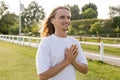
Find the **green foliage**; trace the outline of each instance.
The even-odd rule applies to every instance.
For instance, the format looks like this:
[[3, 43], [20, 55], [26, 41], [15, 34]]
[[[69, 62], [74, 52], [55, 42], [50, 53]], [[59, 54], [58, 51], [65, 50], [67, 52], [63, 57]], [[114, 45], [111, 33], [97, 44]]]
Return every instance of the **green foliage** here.
[[0, 1], [0, 33], [5, 34], [18, 34], [18, 16], [16, 14], [7, 12], [6, 14], [6, 9], [7, 11], [8, 7], [5, 3], [4, 1]]
[[95, 4], [91, 3], [87, 4], [85, 4], [82, 8], [82, 10], [83, 12], [89, 8], [91, 8], [96, 11], [97, 11], [97, 6]]
[[28, 32], [29, 34], [29, 30], [27, 26], [25, 26], [25, 29], [24, 27], [23, 32], [27, 34]]
[[71, 16], [72, 14], [71, 19], [72, 20], [76, 20], [80, 19], [80, 10], [78, 6], [79, 5], [72, 5], [74, 6], [67, 5], [66, 6], [70, 8], [71, 12]]
[[[72, 20], [68, 34], [69, 33], [71, 35], [84, 35], [84, 36], [88, 35], [86, 36], [95, 35], [98, 33], [101, 33], [98, 35], [105, 37], [106, 37], [107, 34], [110, 34], [109, 37], [115, 37], [116, 36], [115, 31], [116, 26], [115, 28], [113, 27], [112, 26], [112, 20], [110, 19], [99, 19], [93, 18], [95, 19], [86, 19], [76, 20]], [[93, 27], [91, 26], [97, 22], [101, 23], [97, 26], [100, 26], [100, 28], [97, 32], [94, 28], [94, 31], [92, 31], [91, 27]]]
[[[97, 12], [97, 6], [95, 4], [92, 3], [86, 4], [82, 7], [82, 14], [85, 14], [85, 11], [90, 8], [93, 9], [92, 11], [91, 10], [90, 11], [88, 10], [87, 12], [90, 12], [93, 13], [93, 14], [90, 15], [93, 15], [94, 14], [94, 17], [93, 18], [97, 18], [98, 15], [98, 12]], [[84, 18], [84, 15], [83, 15]], [[85, 19], [87, 19], [85, 18]], [[95, 11], [95, 12], [94, 11]], [[94, 13], [93, 12], [94, 12]]]
[[[108, 20], [96, 19], [94, 18], [97, 18], [98, 14], [97, 10], [97, 6], [95, 4], [91, 3], [87, 4], [85, 4], [82, 8], [82, 12], [80, 12], [78, 5], [72, 5], [74, 6], [67, 5], [71, 10], [72, 18], [71, 16], [72, 24], [70, 25], [70, 29], [68, 33], [68, 34], [75, 35], [83, 35], [88, 34], [90, 35], [94, 33], [92, 32], [90, 32], [91, 26], [93, 24], [96, 22], [99, 22], [103, 24], [103, 31], [99, 31], [103, 34], [101, 35], [108, 34], [113, 34], [112, 36], [117, 36], [113, 33], [115, 33], [117, 32], [119, 36], [120, 22], [120, 7], [110, 7], [110, 14], [114, 15], [113, 16], [112, 18]], [[25, 10], [21, 13], [22, 25], [21, 23], [22, 28], [22, 32], [27, 34], [28, 33], [32, 33], [33, 35], [37, 35], [38, 33], [38, 26], [36, 26], [40, 21], [44, 19], [45, 15], [44, 8], [43, 9], [41, 5], [40, 7], [36, 1], [32, 1], [28, 6], [28, 7], [24, 9]], [[0, 1], [0, 34], [18, 34], [19, 25], [18, 20], [18, 16], [12, 13], [7, 13], [7, 9], [9, 8], [5, 3], [4, 1]]]
[[31, 30], [33, 35], [36, 36], [40, 35], [39, 34], [39, 25], [35, 23], [32, 25], [32, 30]]
[[[91, 32], [90, 31], [91, 25], [95, 23], [96, 22], [100, 21], [101, 23], [105, 22], [105, 20], [99, 19], [83, 19], [81, 20], [74, 20], [71, 22], [71, 26], [70, 29], [69, 34], [75, 35], [75, 34], [79, 35], [83, 34], [82, 35], [86, 34], [90, 34]], [[71, 32], [72, 30], [72, 34]], [[106, 19], [106, 21], [107, 21], [107, 20]]]
[[82, 15], [82, 19], [88, 19], [97, 18], [97, 14], [96, 11], [91, 8], [86, 9], [83, 13], [82, 11], [81, 17]]
[[[37, 3], [38, 2], [32, 1], [29, 5], [21, 14], [22, 14], [21, 19], [22, 23], [21, 24], [22, 28], [22, 32], [27, 33], [32, 32], [33, 34], [37, 34], [38, 27], [37, 29], [35, 26], [35, 29], [33, 25], [36, 24], [38, 24], [45, 16], [44, 10], [41, 5], [40, 7]], [[18, 20], [19, 22], [18, 16], [16, 16], [16, 15], [12, 13], [8, 13], [4, 15], [3, 16], [2, 14], [4, 10], [5, 11], [7, 9], [6, 5], [2, 3], [3, 4], [0, 8], [0, 16], [2, 15], [2, 17], [0, 20], [0, 33], [5, 34], [18, 34], [19, 25]]]
[[120, 16], [120, 6], [115, 7], [111, 6], [109, 8], [110, 13], [109, 14], [111, 18], [114, 18], [116, 16]]
[[5, 3], [4, 1], [0, 1], [0, 18], [1, 18], [8, 8], [8, 7]]
[[84, 25], [80, 25], [78, 26], [79, 28], [79, 34], [86, 34], [87, 29]]
[[120, 28], [120, 16], [117, 16], [113, 18], [112, 21], [113, 21], [112, 24], [114, 28], [117, 26], [119, 26]]
[[71, 16], [72, 14], [71, 20], [85, 19], [88, 19], [97, 18], [97, 16], [98, 14], [96, 5], [92, 3], [91, 3], [84, 5], [82, 8], [82, 13], [80, 13], [80, 9], [79, 9], [78, 5], [72, 5], [74, 6], [67, 5], [65, 5], [71, 9]]
[[[0, 20], [0, 32], [4, 34], [8, 34], [9, 33], [9, 29], [13, 29], [13, 28], [10, 27], [15, 26], [17, 30], [18, 25], [15, 25], [18, 24], [18, 19], [17, 19], [17, 16], [15, 14], [12, 14], [12, 13], [8, 13], [3, 16], [2, 19]], [[14, 29], [15, 29], [15, 28]]]
[[115, 32], [118, 32], [116, 33], [120, 32], [120, 27], [118, 25], [115, 29]]
[[32, 1], [28, 6], [22, 13], [22, 25], [24, 30], [25, 26], [26, 28], [27, 26], [30, 33], [32, 29], [32, 25], [35, 23], [33, 22], [39, 23], [40, 21], [44, 19], [45, 15], [44, 9], [43, 9], [41, 5], [40, 7], [36, 1]]
[[13, 34], [11, 35], [15, 34], [13, 35], [18, 34], [19, 34], [19, 28], [17, 23], [16, 25], [12, 26], [8, 29], [8, 34]]
[[94, 33], [94, 31], [97, 35], [98, 34], [102, 31], [103, 24], [102, 24], [99, 22], [95, 22], [95, 23], [91, 25], [90, 32]]

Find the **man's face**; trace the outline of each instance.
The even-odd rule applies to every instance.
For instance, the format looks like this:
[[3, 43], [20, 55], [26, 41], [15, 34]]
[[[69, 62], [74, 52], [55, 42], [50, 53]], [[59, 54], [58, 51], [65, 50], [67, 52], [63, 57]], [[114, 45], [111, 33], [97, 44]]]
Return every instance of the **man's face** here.
[[55, 18], [53, 18], [51, 22], [53, 23], [55, 27], [55, 31], [60, 31], [60, 30], [64, 31], [68, 31], [68, 28], [70, 24], [70, 21], [71, 15], [69, 11], [65, 9], [58, 9], [56, 12]]

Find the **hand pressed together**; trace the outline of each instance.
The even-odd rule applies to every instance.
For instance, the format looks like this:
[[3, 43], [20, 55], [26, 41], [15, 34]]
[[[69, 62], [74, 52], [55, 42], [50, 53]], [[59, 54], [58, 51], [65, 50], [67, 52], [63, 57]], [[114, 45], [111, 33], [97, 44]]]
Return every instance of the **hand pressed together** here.
[[75, 61], [78, 54], [78, 49], [77, 45], [73, 44], [70, 48], [66, 48], [65, 53], [65, 58], [69, 64], [73, 64]]

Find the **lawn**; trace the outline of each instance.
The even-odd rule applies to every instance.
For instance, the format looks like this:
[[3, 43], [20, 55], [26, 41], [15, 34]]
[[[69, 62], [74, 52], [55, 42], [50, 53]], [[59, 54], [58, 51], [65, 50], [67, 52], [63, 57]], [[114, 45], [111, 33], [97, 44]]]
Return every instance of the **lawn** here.
[[0, 41], [0, 80], [37, 80], [38, 78], [36, 74], [35, 61], [35, 55], [36, 49], [34, 48], [22, 46], [10, 43], [8, 43]]
[[[82, 44], [81, 45], [84, 51], [92, 52], [97, 53], [99, 54], [100, 52], [99, 46], [94, 45]], [[104, 54], [115, 55], [116, 56], [120, 56], [120, 48], [118, 48], [108, 47], [104, 46]]]
[[[36, 74], [35, 59], [36, 52], [36, 48], [27, 47], [14, 44], [1, 41], [0, 42], [0, 80], [38, 80], [38, 78]], [[120, 78], [120, 67], [118, 67], [106, 64], [102, 62], [98, 61], [94, 61], [88, 60], [88, 63], [89, 71], [87, 75], [84, 75], [76, 71], [77, 75], [77, 80], [119, 80]]]
[[[120, 48], [117, 48], [104, 46], [104, 54], [112, 55], [119, 56], [120, 56]], [[86, 44], [81, 44], [83, 49], [83, 50], [95, 53], [98, 53], [99, 55], [100, 49], [99, 51], [99, 46]], [[102, 37], [101, 40], [103, 43], [110, 44], [120, 44], [120, 39], [119, 38], [115, 39], [111, 39], [107, 38], [109, 39], [105, 38]], [[89, 42], [93, 42], [98, 43], [98, 38], [94, 38], [90, 37], [89, 38], [85, 37], [82, 37], [81, 41]], [[76, 39], [81, 40], [79, 38]]]

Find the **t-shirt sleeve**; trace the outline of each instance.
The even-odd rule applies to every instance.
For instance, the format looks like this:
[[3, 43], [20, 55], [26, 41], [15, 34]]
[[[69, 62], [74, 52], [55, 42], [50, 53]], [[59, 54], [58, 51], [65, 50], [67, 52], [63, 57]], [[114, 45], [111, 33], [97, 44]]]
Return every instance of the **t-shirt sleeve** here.
[[85, 56], [84, 52], [81, 47], [80, 43], [78, 41], [78, 49], [79, 53], [77, 57], [77, 62], [81, 63], [88, 64], [87, 60]]
[[37, 48], [36, 59], [36, 64], [37, 74], [43, 73], [44, 72], [50, 68], [50, 51], [48, 46], [47, 45], [46, 41], [42, 40], [39, 45], [38, 50]]

